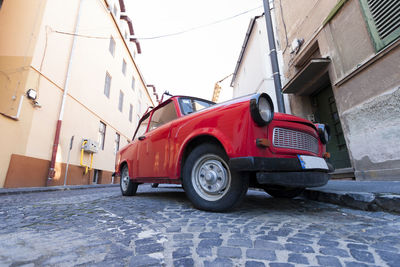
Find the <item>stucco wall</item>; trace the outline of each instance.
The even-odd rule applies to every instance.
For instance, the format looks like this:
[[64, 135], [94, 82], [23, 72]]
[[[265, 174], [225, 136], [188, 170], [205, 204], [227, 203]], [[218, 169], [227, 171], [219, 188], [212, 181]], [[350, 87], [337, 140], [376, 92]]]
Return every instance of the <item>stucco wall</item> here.
[[[329, 75], [352, 164], [355, 171], [356, 179], [365, 180], [377, 179], [382, 180], [400, 180], [400, 153], [398, 144], [400, 143], [400, 97], [400, 40], [396, 41], [378, 53], [374, 49], [358, 0], [348, 0], [322, 29], [322, 22], [328, 15], [337, 1], [298, 1], [289, 6], [287, 1], [282, 1], [283, 12], [286, 23], [289, 41], [295, 36], [304, 37], [305, 41], [298, 55], [288, 55], [286, 50], [284, 54], [285, 75], [290, 79], [302, 68], [296, 69], [292, 63], [297, 61], [299, 56], [303, 56], [312, 43], [317, 42], [320, 55], [332, 59], [329, 68]], [[305, 116], [310, 110], [310, 104], [306, 97], [293, 96], [291, 100], [292, 110], [295, 115]], [[281, 44], [285, 40], [284, 31], [280, 13], [277, 11]], [[291, 14], [297, 18], [292, 18]]]
[[338, 88], [341, 107], [343, 111], [341, 115], [345, 131], [350, 152], [352, 156], [357, 178], [364, 179], [400, 180], [400, 135], [400, 75], [400, 67], [398, 59], [400, 58], [400, 47], [394, 51], [375, 63], [352, 79]]
[[[3, 187], [6, 179], [8, 185], [19, 186], [40, 186], [45, 183], [46, 173], [51, 155], [56, 125], [59, 115], [63, 90], [65, 85], [75, 26], [79, 4], [81, 2], [81, 13], [78, 28], [78, 34], [101, 38], [88, 38], [76, 36], [76, 44], [72, 57], [66, 102], [57, 156], [55, 184], [60, 184], [67, 159], [71, 135], [76, 135], [70, 158], [73, 173], [83, 172], [84, 168], [80, 167], [80, 149], [83, 137], [98, 141], [100, 120], [106, 124], [105, 148], [94, 155], [93, 168], [103, 171], [103, 181], [108, 181], [114, 168], [115, 156], [115, 134], [120, 133], [120, 148], [127, 144], [131, 138], [136, 127], [139, 109], [143, 113], [152, 103], [142, 78], [129, 51], [129, 44], [125, 42], [116, 25], [124, 25], [122, 31], [126, 30], [126, 22], [110, 15], [105, 3], [101, 1], [66, 1], [61, 0], [47, 1], [28, 1], [16, 0], [3, 3], [0, 19], [1, 24], [6, 26], [0, 28], [0, 38], [8, 42], [0, 42], [0, 67], [1, 73], [0, 78], [2, 89], [0, 93], [0, 112], [11, 111], [9, 116], [15, 115], [20, 98], [30, 87], [38, 92], [38, 102], [41, 107], [34, 107], [33, 102], [25, 97], [22, 105], [20, 117], [16, 120], [0, 116], [1, 143], [0, 158], [0, 187]], [[112, 75], [110, 99], [103, 94], [106, 70]], [[24, 183], [24, 179], [29, 179], [16, 170], [19, 168], [30, 169], [37, 176], [28, 183]], [[116, 42], [115, 55], [109, 53], [109, 38], [112, 34]], [[123, 112], [118, 111], [119, 91], [124, 91]], [[126, 76], [122, 74], [122, 58], [127, 62]], [[71, 181], [86, 183], [83, 176], [77, 178], [71, 177]], [[129, 113], [130, 103], [133, 107], [132, 122], [129, 121]], [[131, 89], [132, 75], [136, 81], [136, 90]], [[85, 152], [84, 163], [89, 165], [90, 157]], [[15, 94], [18, 99], [10, 101], [10, 94]], [[55, 31], [67, 32], [72, 34], [62, 34]], [[40, 162], [35, 169], [35, 162]], [[3, 80], [9, 82], [4, 86]], [[16, 87], [17, 94], [13, 93]]]

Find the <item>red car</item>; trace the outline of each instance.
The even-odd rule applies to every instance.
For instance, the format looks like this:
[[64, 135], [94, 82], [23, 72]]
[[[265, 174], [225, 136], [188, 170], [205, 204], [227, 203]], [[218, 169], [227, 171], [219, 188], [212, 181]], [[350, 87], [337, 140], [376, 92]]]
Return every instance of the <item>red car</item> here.
[[294, 197], [300, 194], [305, 188], [325, 185], [333, 168], [325, 160], [329, 155], [324, 148], [329, 139], [329, 128], [322, 124], [314, 124], [307, 120], [287, 114], [274, 113], [272, 100], [267, 94], [263, 93], [238, 98], [218, 104], [202, 99], [184, 96], [175, 96], [165, 101], [144, 115], [140, 121], [133, 137], [133, 141], [118, 152], [116, 160], [116, 175], [120, 176], [120, 185], [123, 196], [134, 196], [140, 183], [157, 183], [182, 184], [186, 194], [196, 208], [215, 211], [225, 211], [239, 203], [245, 195], [249, 186], [261, 188], [274, 197]]

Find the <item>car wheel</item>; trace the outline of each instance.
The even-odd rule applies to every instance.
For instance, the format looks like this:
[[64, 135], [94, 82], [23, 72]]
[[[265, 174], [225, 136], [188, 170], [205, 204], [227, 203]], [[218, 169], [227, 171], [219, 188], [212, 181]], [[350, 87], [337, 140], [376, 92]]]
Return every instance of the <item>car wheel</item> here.
[[139, 184], [134, 182], [130, 179], [129, 174], [128, 166], [126, 165], [124, 165], [121, 170], [120, 187], [123, 196], [131, 196], [135, 195], [137, 190], [138, 185]]
[[212, 144], [204, 144], [195, 148], [189, 155], [184, 163], [183, 172], [183, 186], [187, 196], [196, 208], [211, 211], [225, 211], [231, 209], [241, 201], [247, 192], [249, 181], [247, 174], [240, 174], [229, 169], [228, 163], [228, 158], [222, 148]]
[[264, 188], [265, 192], [272, 196], [276, 198], [293, 198], [299, 196], [304, 190], [304, 188], [287, 188], [281, 187], [283, 188]]

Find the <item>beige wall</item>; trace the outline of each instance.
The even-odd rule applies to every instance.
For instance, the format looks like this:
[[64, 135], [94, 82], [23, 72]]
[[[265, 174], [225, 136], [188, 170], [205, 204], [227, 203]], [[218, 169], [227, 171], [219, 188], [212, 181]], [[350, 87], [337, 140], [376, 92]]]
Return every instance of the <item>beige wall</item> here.
[[[0, 112], [8, 112], [10, 116], [15, 116], [19, 103], [18, 99], [31, 87], [38, 92], [38, 102], [41, 107], [34, 107], [31, 100], [24, 98], [19, 119], [15, 120], [0, 115], [1, 146], [0, 157], [0, 188], [6, 183], [11, 186], [21, 186], [28, 177], [21, 177], [22, 173], [18, 171], [18, 161], [30, 168], [34, 168], [33, 162], [39, 162], [34, 178], [26, 186], [43, 186], [46, 177], [39, 178], [45, 173], [51, 156], [56, 125], [59, 115], [63, 90], [65, 86], [73, 39], [72, 35], [60, 34], [55, 31], [74, 33], [80, 0], [68, 1], [59, 0], [45, 1], [32, 1], [14, 0], [4, 2], [0, 14], [0, 23], [6, 27], [0, 27], [0, 39], [9, 41], [0, 43], [0, 95]], [[114, 168], [115, 157], [114, 148], [115, 133], [121, 134], [120, 147], [124, 146], [131, 138], [137, 123], [138, 101], [143, 113], [152, 102], [139, 71], [129, 50], [129, 44], [124, 40], [116, 25], [120, 25], [124, 35], [128, 23], [108, 13], [106, 1], [81, 1], [81, 15], [77, 28], [79, 34], [100, 37], [96, 38], [76, 37], [76, 44], [72, 56], [67, 96], [57, 155], [56, 175], [51, 185], [62, 184], [71, 135], [75, 137], [70, 159], [74, 177], [68, 177], [72, 183], [86, 183], [91, 180], [87, 176], [79, 172], [80, 155], [80, 148], [83, 138], [89, 138], [97, 142], [100, 121], [106, 123], [107, 127], [106, 131], [105, 148], [94, 155], [93, 168], [103, 170], [102, 182], [110, 182], [110, 175]], [[103, 94], [106, 70], [112, 75], [110, 99]], [[110, 34], [115, 38], [116, 45], [114, 58], [108, 51]], [[118, 111], [119, 90], [124, 92], [123, 112]], [[14, 85], [17, 85], [17, 101], [9, 100], [13, 93]], [[129, 104], [134, 106], [133, 121], [129, 121]], [[126, 77], [122, 73], [122, 58], [127, 62]], [[131, 90], [132, 75], [136, 81], [136, 91]], [[90, 164], [90, 156], [85, 153], [83, 163]]]
[[324, 20], [335, 5], [337, 1], [305, 0], [298, 0], [294, 1], [290, 0], [281, 0], [279, 1], [274, 1], [274, 5], [276, 9], [275, 13], [277, 18], [276, 21], [279, 39], [283, 53], [284, 64], [291, 67], [285, 69], [284, 73], [286, 78], [292, 77], [296, 70], [292, 64], [293, 60], [297, 56], [291, 53], [291, 44], [294, 39], [304, 39], [303, 47], [307, 45], [312, 39]]
[[[3, 187], [8, 169], [12, 153], [24, 154], [28, 140], [28, 134], [30, 129], [33, 109], [30, 101], [25, 96], [21, 103], [21, 98], [30, 84], [27, 84], [27, 79], [32, 73], [29, 68], [31, 62], [36, 40], [37, 33], [46, 1], [30, 1], [17, 0], [13, 1], [4, 1], [0, 13], [0, 41], [0, 82], [0, 113], [5, 114], [0, 116], [0, 129], [1, 133], [0, 144], [0, 187]], [[18, 108], [21, 111], [17, 119]]]

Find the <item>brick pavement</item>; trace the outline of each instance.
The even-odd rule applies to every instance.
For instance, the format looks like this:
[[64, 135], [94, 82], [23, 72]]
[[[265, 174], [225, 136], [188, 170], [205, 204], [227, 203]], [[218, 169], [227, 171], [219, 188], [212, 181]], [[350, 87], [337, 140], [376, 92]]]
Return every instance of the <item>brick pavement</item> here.
[[388, 213], [359, 211], [303, 199], [286, 200], [274, 199], [259, 191], [249, 191], [243, 204], [230, 213], [211, 213], [194, 209], [180, 188], [173, 188], [162, 185], [157, 190], [147, 186], [140, 186], [136, 197], [122, 197], [118, 188], [106, 188], [0, 196], [0, 266], [71, 266], [75, 265], [94, 266], [397, 266], [400, 261], [400, 216]]

